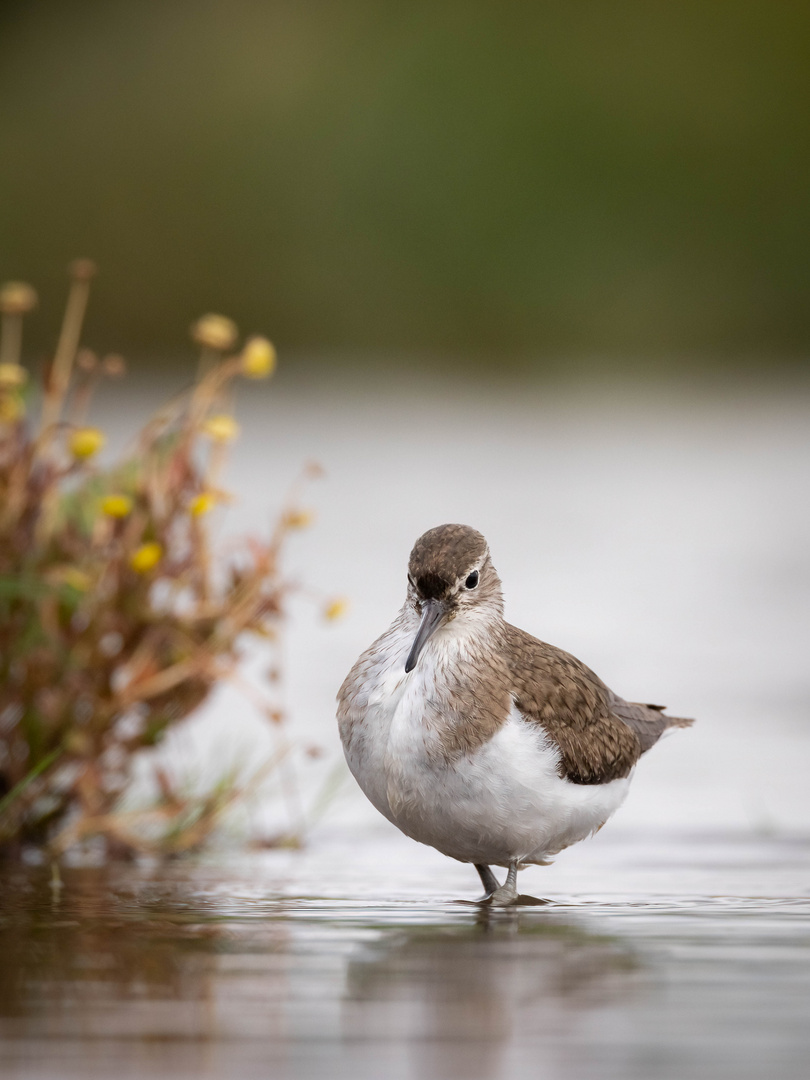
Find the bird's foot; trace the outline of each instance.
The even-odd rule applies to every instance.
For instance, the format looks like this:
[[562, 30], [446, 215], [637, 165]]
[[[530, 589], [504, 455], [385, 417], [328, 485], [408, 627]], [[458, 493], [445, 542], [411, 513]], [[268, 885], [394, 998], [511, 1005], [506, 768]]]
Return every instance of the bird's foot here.
[[484, 864], [475, 864], [485, 889], [484, 895], [473, 901], [461, 901], [459, 902], [500, 907], [544, 905], [552, 902], [547, 900], [517, 893], [517, 864], [510, 866], [507, 878], [503, 885], [500, 885], [489, 867]]
[[498, 907], [502, 908], [513, 907], [543, 906], [553, 904], [553, 900], [522, 894], [517, 894], [512, 898], [497, 898], [493, 893], [489, 893], [472, 900], [461, 899], [453, 902], [462, 905], [481, 908]]
[[512, 906], [518, 903], [521, 898], [515, 885], [510, 885], [508, 879], [505, 884], [499, 887], [490, 894], [486, 899], [492, 906], [505, 907]]
[[489, 903], [494, 906], [505, 907], [514, 905], [517, 901], [519, 896], [517, 888], [517, 863], [512, 863], [509, 868], [507, 878], [503, 885], [498, 886], [492, 890], [489, 895]]

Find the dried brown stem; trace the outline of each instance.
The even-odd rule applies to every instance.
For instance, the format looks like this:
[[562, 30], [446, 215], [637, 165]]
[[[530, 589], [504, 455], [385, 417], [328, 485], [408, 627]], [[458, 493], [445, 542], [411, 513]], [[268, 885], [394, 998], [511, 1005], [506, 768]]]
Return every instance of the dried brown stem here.
[[71, 267], [71, 284], [60, 334], [44, 397], [41, 424], [42, 433], [46, 434], [59, 419], [70, 379], [72, 367], [79, 343], [90, 290], [90, 282], [95, 273], [95, 267], [87, 260], [77, 260]]
[[0, 330], [0, 364], [19, 364], [21, 354], [22, 334], [22, 313], [18, 312], [3, 313], [2, 320], [2, 326]]

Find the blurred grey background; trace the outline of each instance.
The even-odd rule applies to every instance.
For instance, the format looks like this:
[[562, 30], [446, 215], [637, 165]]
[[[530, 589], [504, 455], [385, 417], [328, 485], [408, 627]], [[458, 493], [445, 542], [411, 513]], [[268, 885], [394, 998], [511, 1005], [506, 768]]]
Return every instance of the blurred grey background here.
[[388, 357], [512, 370], [680, 370], [807, 367], [809, 336], [810, 8], [804, 2], [563, 3], [281, 0], [5, 0], [0, 7], [0, 277], [30, 279], [48, 300], [27, 333], [30, 345], [48, 349], [56, 329], [66, 261], [89, 254], [102, 268], [88, 326], [89, 344], [147, 358], [184, 352], [188, 322], [210, 308], [230, 314], [246, 331], [263, 329], [303, 365], [336, 357], [378, 365]]

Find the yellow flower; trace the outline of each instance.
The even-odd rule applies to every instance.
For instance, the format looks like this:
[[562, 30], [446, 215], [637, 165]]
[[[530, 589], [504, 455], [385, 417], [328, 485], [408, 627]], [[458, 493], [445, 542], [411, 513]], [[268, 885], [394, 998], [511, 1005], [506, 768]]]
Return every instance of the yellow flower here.
[[0, 289], [0, 313], [18, 315], [27, 313], [35, 307], [38, 301], [37, 293], [30, 285], [20, 282], [7, 282]]
[[49, 583], [59, 586], [66, 585], [79, 592], [86, 592], [92, 587], [92, 580], [89, 574], [72, 565], [62, 565], [50, 568], [44, 575]]
[[85, 732], [80, 730], [72, 729], [66, 735], [63, 741], [63, 745], [67, 753], [75, 757], [85, 757], [92, 755], [93, 743], [89, 735]]
[[103, 498], [101, 505], [102, 512], [110, 517], [119, 519], [127, 517], [131, 513], [133, 506], [133, 501], [129, 496], [121, 494], [110, 494]]
[[156, 542], [149, 542], [143, 544], [134, 551], [130, 558], [130, 566], [138, 573], [146, 573], [153, 569], [161, 560], [163, 553], [162, 546]]
[[343, 597], [337, 597], [327, 604], [324, 610], [324, 615], [327, 620], [334, 621], [343, 617], [349, 609], [349, 603], [347, 599]]
[[225, 351], [232, 348], [236, 341], [238, 334], [238, 330], [235, 323], [228, 318], [217, 314], [207, 314], [198, 319], [191, 327], [191, 337], [198, 345], [218, 351]]
[[91, 579], [89, 575], [75, 567], [67, 567], [62, 576], [63, 582], [77, 591], [84, 592], [88, 590], [92, 583]]
[[286, 527], [292, 529], [303, 529], [308, 527], [313, 523], [315, 515], [311, 510], [293, 510], [288, 512], [284, 517], [283, 522]]
[[69, 445], [70, 451], [76, 459], [84, 460], [92, 457], [99, 452], [106, 442], [106, 436], [98, 428], [77, 428], [70, 436]]
[[258, 379], [269, 377], [275, 370], [277, 359], [275, 348], [267, 338], [259, 336], [254, 336], [247, 341], [242, 352], [241, 361], [242, 374], [249, 378]]
[[0, 422], [10, 423], [14, 423], [20, 420], [25, 414], [25, 406], [21, 398], [14, 394], [0, 394]]
[[228, 442], [235, 438], [239, 432], [239, 427], [233, 417], [227, 414], [216, 414], [211, 416], [203, 423], [202, 428], [203, 432], [211, 437], [214, 441], [221, 442]]
[[28, 373], [26, 369], [20, 365], [15, 363], [0, 363], [0, 387], [9, 388], [14, 388], [22, 386], [28, 380]]
[[193, 498], [189, 504], [189, 511], [192, 516], [197, 517], [203, 516], [212, 510], [218, 501], [217, 497], [214, 493], [205, 491], [199, 494]]

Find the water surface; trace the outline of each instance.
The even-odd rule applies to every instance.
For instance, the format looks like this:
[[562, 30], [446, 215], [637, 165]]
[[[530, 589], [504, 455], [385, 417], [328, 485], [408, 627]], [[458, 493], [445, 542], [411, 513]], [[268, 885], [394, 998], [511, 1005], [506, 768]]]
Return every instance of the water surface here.
[[[478, 890], [472, 871], [386, 832], [357, 844], [351, 836], [334, 836], [304, 854], [276, 853], [183, 865], [65, 869], [57, 886], [48, 867], [3, 869], [0, 939], [0, 1067], [7, 1078], [141, 1077], [165, 1078], [318, 1077], [354, 1078], [533, 1077], [565, 1078], [804, 1077], [810, 1048], [810, 842], [800, 837], [618, 837], [582, 848], [556, 878], [539, 868], [524, 873], [523, 887], [557, 886], [547, 905], [500, 911], [467, 902]], [[656, 892], [659, 872], [683, 886], [678, 892]], [[723, 891], [731, 885], [748, 885], [747, 894]]]

